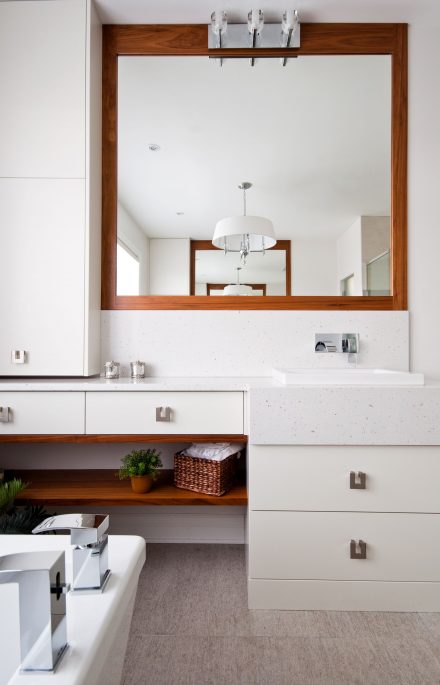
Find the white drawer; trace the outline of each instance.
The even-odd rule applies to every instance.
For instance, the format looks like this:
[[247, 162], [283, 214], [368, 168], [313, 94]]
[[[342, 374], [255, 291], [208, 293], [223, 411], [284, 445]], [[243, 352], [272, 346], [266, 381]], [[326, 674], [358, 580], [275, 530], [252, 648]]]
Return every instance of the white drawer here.
[[[333, 580], [429, 581], [440, 581], [440, 515], [421, 514], [341, 513], [293, 512], [249, 512], [249, 574], [251, 578], [283, 579]], [[351, 539], [366, 541], [366, 559], [350, 559], [350, 543]]]
[[[422, 512], [440, 512], [440, 447], [390, 446], [381, 447], [369, 446], [251, 446], [249, 450], [249, 481], [250, 509], [262, 510], [335, 511]], [[350, 489], [350, 471], [366, 473], [365, 489]]]
[[[91, 434], [234, 434], [243, 435], [243, 392], [121, 392], [86, 392], [86, 433]], [[156, 416], [156, 409], [170, 407], [171, 416], [169, 421], [157, 421]]]
[[0, 418], [8, 418], [8, 422], [0, 421], [0, 435], [11, 434], [85, 434], [85, 392], [0, 392], [0, 406], [5, 408]]

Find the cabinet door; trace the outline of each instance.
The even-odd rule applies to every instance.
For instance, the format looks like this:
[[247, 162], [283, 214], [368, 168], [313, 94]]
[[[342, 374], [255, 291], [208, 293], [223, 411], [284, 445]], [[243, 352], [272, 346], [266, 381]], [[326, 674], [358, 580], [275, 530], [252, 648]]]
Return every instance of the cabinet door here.
[[[0, 375], [82, 375], [84, 364], [84, 277], [85, 203], [84, 180], [0, 179]], [[12, 363], [11, 354], [13, 350], [25, 350], [25, 363]]]
[[[320, 512], [277, 512], [258, 511], [249, 513], [249, 574], [251, 578], [310, 580], [393, 581], [409, 581], [440, 582], [440, 548], [437, 543], [440, 533], [440, 514], [360, 513]], [[359, 539], [366, 544], [364, 555], [360, 548]], [[355, 542], [355, 550], [351, 550], [351, 540]]]
[[85, 434], [85, 392], [56, 392], [52, 391], [44, 392], [35, 391], [29, 392], [0, 392], [0, 403], [7, 420], [0, 422], [0, 435], [45, 434]]
[[85, 110], [86, 0], [71, 0], [43, 1], [28, 1], [0, 2], [0, 151], [0, 177], [70, 177], [83, 178], [85, 174]]
[[[239, 435], [243, 434], [243, 392], [158, 392], [118, 391], [116, 392], [87, 392], [86, 397], [86, 434], [226, 434]], [[169, 420], [157, 420], [156, 409], [168, 407], [170, 411]]]

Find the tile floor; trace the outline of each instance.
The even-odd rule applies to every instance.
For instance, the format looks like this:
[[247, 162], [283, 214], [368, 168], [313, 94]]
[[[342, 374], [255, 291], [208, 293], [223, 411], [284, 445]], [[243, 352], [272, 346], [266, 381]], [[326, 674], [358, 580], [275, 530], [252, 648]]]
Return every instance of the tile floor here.
[[124, 671], [123, 685], [306, 685], [440, 685], [440, 614], [419, 614], [363, 612], [251, 611], [247, 610], [245, 556], [244, 547], [239, 545], [163, 545], [147, 545], [147, 561], [141, 576]]

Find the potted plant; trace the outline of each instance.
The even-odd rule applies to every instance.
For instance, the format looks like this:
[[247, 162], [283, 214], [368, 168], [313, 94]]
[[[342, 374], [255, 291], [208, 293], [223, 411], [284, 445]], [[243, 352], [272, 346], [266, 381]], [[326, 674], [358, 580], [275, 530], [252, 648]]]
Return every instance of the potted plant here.
[[146, 450], [133, 450], [122, 458], [122, 465], [119, 470], [118, 474], [120, 479], [130, 478], [131, 482], [132, 490], [137, 493], [146, 493], [151, 489], [153, 481], [157, 476], [157, 471], [162, 465], [159, 452], [154, 449], [148, 449]]
[[42, 506], [28, 505], [17, 507], [14, 502], [16, 496], [26, 488], [27, 484], [20, 479], [15, 478], [9, 481], [0, 482], [0, 534], [31, 534], [33, 528], [43, 521], [46, 518], [47, 514]]

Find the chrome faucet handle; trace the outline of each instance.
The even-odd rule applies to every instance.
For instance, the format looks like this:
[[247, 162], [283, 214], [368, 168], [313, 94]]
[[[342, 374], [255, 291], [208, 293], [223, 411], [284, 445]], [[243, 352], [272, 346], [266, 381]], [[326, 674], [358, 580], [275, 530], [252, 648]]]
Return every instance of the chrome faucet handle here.
[[315, 335], [315, 345], [314, 350], [318, 353], [342, 353], [350, 355], [359, 353], [359, 335], [354, 333], [320, 333]]
[[66, 514], [49, 517], [32, 530], [33, 535], [53, 531], [66, 530], [70, 531], [72, 544], [81, 546], [96, 545], [100, 543], [107, 537], [107, 533], [109, 526], [109, 516], [84, 513], [76, 513], [72, 514]]
[[11, 554], [0, 557], [0, 584], [17, 583], [19, 590], [20, 637], [21, 672], [52, 672], [67, 648], [66, 613], [66, 594], [70, 588], [65, 581], [65, 551], [56, 551], [39, 551]]

